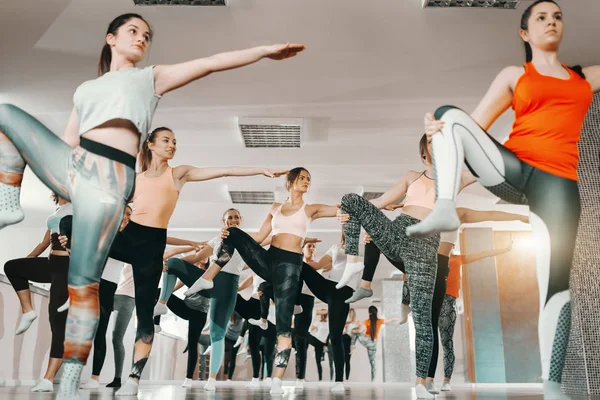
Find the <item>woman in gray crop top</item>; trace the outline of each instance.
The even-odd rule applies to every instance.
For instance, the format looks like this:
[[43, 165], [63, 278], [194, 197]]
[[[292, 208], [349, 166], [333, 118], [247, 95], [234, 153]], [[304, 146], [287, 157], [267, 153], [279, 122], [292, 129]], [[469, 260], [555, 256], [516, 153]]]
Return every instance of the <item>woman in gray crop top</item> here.
[[[44, 184], [64, 198], [70, 200], [77, 211], [73, 221], [73, 236], [78, 238], [73, 247], [68, 280], [71, 301], [67, 325], [64, 357], [65, 369], [59, 391], [59, 397], [73, 397], [77, 395], [79, 377], [88, 357], [97, 326], [99, 305], [97, 299], [98, 285], [102, 269], [112, 242], [118, 230], [125, 206], [133, 192], [135, 177], [135, 158], [150, 128], [154, 111], [161, 96], [169, 92], [213, 73], [246, 66], [265, 58], [283, 60], [294, 56], [304, 49], [304, 45], [286, 44], [259, 47], [215, 55], [178, 64], [153, 66], [141, 69], [135, 66], [146, 57], [152, 38], [152, 30], [143, 18], [136, 14], [124, 14], [114, 19], [108, 27], [99, 65], [100, 76], [81, 85], [74, 94], [74, 108], [71, 114], [62, 140], [32, 116], [14, 105], [0, 104], [0, 168], [4, 173], [0, 175], [0, 228], [20, 222], [23, 218], [19, 197], [24, 168], [27, 163]], [[118, 394], [128, 395], [137, 393], [137, 382], [130, 382], [130, 388]]]

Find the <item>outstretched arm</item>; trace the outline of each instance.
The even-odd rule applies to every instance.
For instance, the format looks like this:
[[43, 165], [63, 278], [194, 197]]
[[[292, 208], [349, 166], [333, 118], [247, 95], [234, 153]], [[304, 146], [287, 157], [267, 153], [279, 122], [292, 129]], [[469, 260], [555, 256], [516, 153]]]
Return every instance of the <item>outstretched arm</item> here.
[[201, 242], [197, 242], [189, 240], [172, 237], [167, 237], [167, 243], [168, 245], [177, 246], [190, 246], [196, 248], [197, 250], [201, 250], [207, 243], [206, 241]]
[[173, 174], [175, 180], [180, 188], [182, 186], [188, 182], [196, 182], [210, 180], [229, 176], [236, 177], [263, 175], [269, 177], [278, 177], [287, 173], [288, 171], [284, 170], [278, 171], [274, 171], [265, 168], [245, 167], [224, 167], [200, 168], [187, 165], [183, 165], [175, 168]]
[[308, 208], [309, 217], [313, 220], [320, 219], [318, 218], [323, 218], [336, 217], [338, 211], [340, 206], [338, 205], [313, 204], [312, 204]]
[[419, 174], [414, 171], [408, 171], [389, 189], [381, 196], [375, 199], [371, 200], [371, 203], [377, 207], [377, 208], [382, 209], [391, 204], [399, 200], [405, 195], [409, 185], [416, 179], [418, 178]]
[[508, 252], [512, 250], [512, 245], [508, 247], [501, 249], [493, 249], [471, 254], [464, 256], [463, 265], [469, 264], [490, 257], [494, 257]]
[[263, 46], [237, 51], [227, 52], [218, 54], [208, 57], [172, 65], [159, 65], [154, 68], [155, 82], [155, 93], [161, 95], [197, 80], [215, 72], [219, 72], [238, 68], [252, 64], [264, 58], [270, 58], [276, 60], [281, 60], [293, 57], [304, 49], [304, 45], [287, 43], [268, 46]]
[[168, 251], [164, 253], [163, 260], [166, 260], [176, 255], [189, 252], [196, 250], [196, 248], [195, 247], [191, 247], [187, 246], [189, 247], [181, 247], [174, 249]]
[[475, 223], [487, 221], [520, 221], [525, 223], [529, 223], [529, 217], [525, 215], [519, 214], [508, 213], [499, 211], [487, 210], [483, 211], [465, 208], [457, 208], [457, 212], [459, 216], [461, 223]]
[[181, 259], [184, 261], [188, 262], [192, 264], [195, 264], [201, 260], [202, 260], [209, 257], [213, 254], [214, 250], [210, 245], [206, 245], [203, 249], [196, 253], [183, 258]]
[[241, 291], [245, 290], [247, 288], [252, 284], [254, 276], [254, 274], [251, 274], [245, 278], [244, 281], [241, 282], [238, 288], [238, 292]]
[[318, 261], [310, 260], [306, 260], [306, 264], [307, 264], [316, 270], [324, 269], [332, 264], [332, 258], [328, 254], [324, 254]]

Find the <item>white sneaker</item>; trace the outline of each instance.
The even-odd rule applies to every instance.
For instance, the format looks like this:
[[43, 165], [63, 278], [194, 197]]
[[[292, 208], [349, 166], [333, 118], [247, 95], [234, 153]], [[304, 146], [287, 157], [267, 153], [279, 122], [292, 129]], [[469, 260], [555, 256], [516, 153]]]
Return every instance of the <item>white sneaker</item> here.
[[429, 392], [433, 394], [439, 394], [439, 391], [435, 385], [435, 383], [433, 382], [426, 382], [426, 387]]
[[343, 393], [345, 392], [345, 388], [344, 387], [343, 382], [336, 382], [332, 388], [330, 390], [331, 392], [336, 393]]
[[273, 378], [271, 387], [270, 394], [283, 394], [284, 392], [283, 388], [282, 387], [282, 380], [278, 378]]
[[269, 378], [265, 378], [263, 381], [264, 386], [271, 387], [272, 385], [272, 378], [268, 377]]
[[249, 319], [248, 322], [253, 325], [257, 326], [263, 330], [267, 330], [268, 328], [268, 322], [263, 321], [260, 319]]
[[50, 381], [46, 379], [42, 379], [38, 384], [31, 389], [31, 392], [53, 392], [53, 382]]
[[260, 380], [257, 378], [252, 378], [252, 379], [246, 386], [246, 388], [253, 389], [261, 388], [260, 387]]
[[100, 386], [99, 382], [94, 379], [90, 379], [84, 384], [82, 384], [80, 385], [80, 389], [96, 389], [100, 388]]
[[304, 387], [305, 380], [297, 379], [295, 385], [295, 387], [299, 389], [303, 389]]
[[423, 384], [418, 384], [415, 388], [416, 395], [417, 399], [435, 399], [435, 395], [429, 392]]
[[192, 386], [192, 380], [188, 378], [186, 378], [182, 384], [181, 386], [185, 388], [191, 388]]
[[216, 391], [215, 383], [216, 383], [215, 379], [211, 378], [209, 378], [204, 388], [205, 391], [214, 392]]
[[451, 391], [451, 389], [450, 382], [447, 382], [445, 381], [442, 386], [441, 391]]
[[137, 396], [139, 387], [139, 384], [130, 379], [127, 379], [123, 386], [115, 393], [115, 396]]

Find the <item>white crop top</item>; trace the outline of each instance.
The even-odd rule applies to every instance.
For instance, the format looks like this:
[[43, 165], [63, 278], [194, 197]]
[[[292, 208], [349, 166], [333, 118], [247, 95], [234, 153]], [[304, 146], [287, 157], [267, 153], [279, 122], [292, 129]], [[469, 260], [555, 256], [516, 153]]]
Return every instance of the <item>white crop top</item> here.
[[145, 68], [132, 68], [108, 72], [98, 78], [84, 82], [76, 90], [73, 97], [74, 106], [77, 113], [80, 136], [108, 121], [116, 119], [123, 119], [132, 122], [140, 134], [140, 147], [146, 139], [150, 128], [155, 110], [161, 97], [154, 93], [154, 76], [153, 65]]

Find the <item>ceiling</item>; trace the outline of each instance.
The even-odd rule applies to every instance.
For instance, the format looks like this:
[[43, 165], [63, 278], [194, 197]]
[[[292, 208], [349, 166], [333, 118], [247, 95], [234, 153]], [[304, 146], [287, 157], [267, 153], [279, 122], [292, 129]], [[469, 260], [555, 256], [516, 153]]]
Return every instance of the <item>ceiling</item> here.
[[[422, 115], [438, 106], [451, 103], [467, 110], [473, 109], [494, 77], [504, 66], [523, 63], [523, 50], [517, 33], [521, 11], [531, 1], [523, 1], [519, 10], [455, 9], [421, 9], [421, 0], [301, 0], [229, 0], [229, 7], [134, 7], [131, 0], [38, 0], [34, 4], [20, 0], [1, 0], [0, 13], [0, 102], [12, 102], [34, 115], [55, 132], [61, 135], [71, 109], [73, 92], [80, 83], [94, 77], [106, 27], [113, 17], [126, 12], [139, 12], [153, 25], [155, 36], [146, 65], [179, 62], [236, 49], [279, 42], [301, 42], [308, 48], [296, 58], [280, 62], [267, 60], [242, 69], [215, 74], [163, 97], [154, 118], [154, 126], [170, 126], [177, 136], [179, 147], [172, 165], [221, 166], [245, 165], [287, 169], [301, 165], [310, 171], [314, 182], [307, 201], [336, 204], [345, 192], [384, 191], [408, 169], [422, 169], [416, 148], [422, 132]], [[172, 235], [207, 239], [217, 233], [222, 212], [230, 206], [226, 188], [276, 191], [277, 198], [284, 199], [283, 181], [257, 177], [225, 179], [186, 185], [170, 225]], [[561, 1], [567, 30], [560, 57], [564, 63], [587, 65], [600, 63], [597, 47], [597, 30], [593, 15], [600, 15], [600, 3], [596, 0]], [[303, 117], [305, 124], [301, 149], [245, 149], [237, 125], [237, 117]], [[41, 225], [52, 207], [44, 187], [28, 170], [21, 199], [27, 214], [25, 225]], [[324, 238], [320, 254], [339, 238], [339, 223], [333, 220], [314, 222], [310, 235]], [[476, 208], [493, 207], [494, 199], [475, 184], [460, 201]], [[259, 228], [269, 206], [240, 205], [247, 229]], [[513, 115], [508, 111], [489, 132], [500, 140], [510, 131]], [[381, 274], [390, 274], [389, 265]]]

